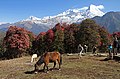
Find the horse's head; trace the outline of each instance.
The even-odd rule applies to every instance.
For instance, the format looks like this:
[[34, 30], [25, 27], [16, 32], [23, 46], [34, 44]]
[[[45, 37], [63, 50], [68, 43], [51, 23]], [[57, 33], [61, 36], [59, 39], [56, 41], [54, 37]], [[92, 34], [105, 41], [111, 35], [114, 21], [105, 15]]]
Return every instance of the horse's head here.
[[42, 65], [44, 63], [43, 56], [41, 56], [37, 62], [35, 64], [35, 71], [38, 71], [38, 66]]

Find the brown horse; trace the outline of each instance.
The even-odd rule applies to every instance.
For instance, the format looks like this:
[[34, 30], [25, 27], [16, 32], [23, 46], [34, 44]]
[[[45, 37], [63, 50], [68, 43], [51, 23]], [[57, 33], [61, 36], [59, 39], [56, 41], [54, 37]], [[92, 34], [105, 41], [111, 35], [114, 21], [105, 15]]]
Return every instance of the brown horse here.
[[48, 70], [48, 65], [50, 62], [54, 62], [54, 65], [53, 67], [54, 69], [56, 65], [56, 61], [58, 61], [59, 66], [59, 70], [60, 70], [62, 62], [62, 57], [60, 53], [55, 51], [53, 52], [48, 52], [44, 53], [36, 63], [35, 66], [35, 72], [36, 74], [38, 70], [38, 66], [42, 65], [44, 62], [44, 68], [43, 68], [45, 72], [45, 66], [47, 69], [46, 73]]

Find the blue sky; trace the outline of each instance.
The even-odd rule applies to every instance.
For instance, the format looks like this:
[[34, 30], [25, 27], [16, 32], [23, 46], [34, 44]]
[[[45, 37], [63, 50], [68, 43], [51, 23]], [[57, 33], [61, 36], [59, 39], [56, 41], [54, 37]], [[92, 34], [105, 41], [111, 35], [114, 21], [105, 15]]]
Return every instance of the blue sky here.
[[105, 6], [104, 7], [103, 12], [116, 11], [120, 11], [120, 0], [0, 0], [0, 22], [15, 22], [28, 18], [30, 16], [35, 16], [41, 18], [45, 16], [51, 16], [56, 15], [63, 12], [64, 11], [68, 10], [69, 9], [80, 8], [84, 7], [88, 6], [87, 7], [91, 4], [98, 5], [96, 6], [101, 5]]

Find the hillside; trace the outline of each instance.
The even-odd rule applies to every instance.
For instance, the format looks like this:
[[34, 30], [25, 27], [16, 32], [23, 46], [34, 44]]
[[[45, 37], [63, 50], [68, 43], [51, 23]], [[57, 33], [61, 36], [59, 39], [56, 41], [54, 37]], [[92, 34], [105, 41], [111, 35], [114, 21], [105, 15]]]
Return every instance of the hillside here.
[[101, 25], [102, 26], [103, 26], [111, 33], [118, 31], [119, 33], [120, 29], [120, 12], [109, 12], [107, 13], [101, 17], [94, 17], [93, 20], [97, 21], [95, 22]]

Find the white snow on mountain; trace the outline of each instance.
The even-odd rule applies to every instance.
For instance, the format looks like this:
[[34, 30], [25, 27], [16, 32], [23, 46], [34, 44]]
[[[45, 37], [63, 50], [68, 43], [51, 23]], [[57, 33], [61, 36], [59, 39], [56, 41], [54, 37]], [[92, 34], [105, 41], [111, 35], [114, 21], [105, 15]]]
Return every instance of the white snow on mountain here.
[[86, 7], [74, 9], [70, 9], [66, 10], [66, 11], [54, 16], [47, 16], [42, 18], [38, 18], [34, 16], [30, 16], [30, 17], [26, 19], [12, 24], [13, 25], [15, 25], [26, 28], [31, 31], [34, 32], [35, 30], [35, 33], [37, 29], [38, 31], [36, 32], [45, 31], [49, 29], [49, 28], [54, 27], [55, 24], [60, 23], [64, 23], [64, 22], [69, 24], [73, 23], [77, 23], [82, 21], [83, 20], [87, 18], [92, 18], [96, 16], [103, 16], [105, 13], [100, 10], [105, 8], [103, 7], [105, 6], [101, 5], [97, 6], [92, 4], [88, 7]]
[[27, 19], [22, 21], [29, 21], [39, 24], [52, 25], [55, 26], [53, 25], [59, 22], [62, 23], [60, 22], [64, 23], [63, 22], [69, 23], [80, 22], [85, 19], [88, 18], [92, 18], [96, 16], [104, 16], [102, 15], [106, 14], [99, 9], [104, 9], [104, 6], [102, 5], [96, 6], [92, 4], [88, 7], [79, 8], [75, 9], [70, 9], [64, 12], [54, 16], [49, 16], [41, 18], [33, 17], [35, 16], [31, 16]]
[[0, 22], [0, 25], [5, 24], [7, 23], [5, 22]]
[[88, 9], [88, 12], [90, 12], [88, 16], [89, 16], [89, 15], [93, 17], [96, 16], [104, 16], [102, 15], [106, 14], [101, 11], [100, 10], [100, 9], [104, 9], [104, 6], [100, 5], [99, 6], [91, 5], [90, 6]]

